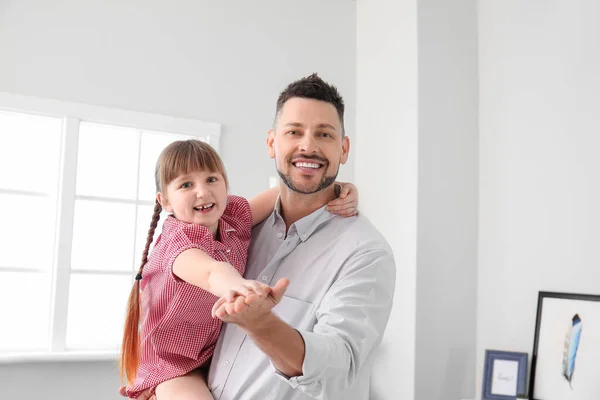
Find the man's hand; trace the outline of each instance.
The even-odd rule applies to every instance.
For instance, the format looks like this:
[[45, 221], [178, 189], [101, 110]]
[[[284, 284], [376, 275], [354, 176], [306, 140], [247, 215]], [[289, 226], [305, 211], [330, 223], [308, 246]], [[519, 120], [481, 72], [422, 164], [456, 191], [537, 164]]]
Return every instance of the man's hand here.
[[238, 296], [232, 303], [223, 298], [217, 301], [213, 308], [213, 315], [225, 322], [233, 323], [243, 328], [248, 328], [257, 327], [260, 323], [265, 321], [265, 317], [271, 313], [272, 308], [280, 302], [289, 284], [288, 278], [282, 278], [272, 287], [268, 297], [261, 297], [251, 292], [248, 296]]
[[[139, 400], [156, 400], [156, 396], [150, 394], [151, 390], [152, 389], [147, 389], [141, 393], [136, 399]], [[119, 389], [119, 394], [124, 397], [127, 397], [126, 392], [125, 393], [126, 387], [122, 385]]]

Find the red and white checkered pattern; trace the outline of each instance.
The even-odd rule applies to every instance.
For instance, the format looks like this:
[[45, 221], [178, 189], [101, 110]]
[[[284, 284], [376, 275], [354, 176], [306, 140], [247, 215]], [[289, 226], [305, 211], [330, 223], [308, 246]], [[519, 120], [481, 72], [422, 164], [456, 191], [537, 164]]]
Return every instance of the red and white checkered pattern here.
[[208, 228], [195, 224], [183, 223], [170, 215], [164, 223], [162, 233], [158, 238], [142, 274], [143, 278], [141, 282], [142, 293], [141, 328], [142, 335], [140, 367], [133, 385], [127, 388], [128, 397], [134, 398], [143, 390], [156, 387], [160, 383], [173, 378], [184, 375], [200, 366], [212, 356], [221, 326], [221, 320], [211, 317], [211, 309], [217, 297], [206, 291], [179, 279], [172, 272], [172, 265], [177, 256], [187, 249], [200, 248], [216, 260], [228, 262], [243, 274], [251, 235], [252, 217], [248, 200], [237, 196], [229, 196], [227, 206], [219, 223], [220, 242], [214, 239]]

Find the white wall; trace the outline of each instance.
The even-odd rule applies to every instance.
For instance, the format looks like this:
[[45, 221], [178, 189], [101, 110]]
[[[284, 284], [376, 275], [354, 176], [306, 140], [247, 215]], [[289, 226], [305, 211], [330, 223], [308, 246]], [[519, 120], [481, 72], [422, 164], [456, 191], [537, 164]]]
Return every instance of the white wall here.
[[[305, 0], [301, 2], [276, 0], [246, 1], [118, 1], [81, 1], [5, 0], [0, 3], [0, 91], [205, 120], [223, 124], [221, 147], [234, 193], [250, 196], [267, 187], [269, 176], [274, 175], [273, 163], [266, 155], [264, 140], [273, 119], [276, 97], [288, 82], [315, 72], [338, 86], [347, 103], [347, 133], [354, 139], [355, 89], [355, 3], [347, 0]], [[37, 399], [42, 391], [46, 398], [75, 399], [85, 392], [88, 399], [119, 398], [113, 393], [118, 381], [113, 363], [97, 363], [0, 365], [0, 399]], [[353, 156], [342, 170], [341, 179], [353, 180]], [[43, 385], [36, 383], [36, 376], [42, 376]]]
[[600, 254], [597, 247], [600, 242], [600, 180], [597, 175], [600, 168], [600, 45], [600, 3], [596, 0], [523, 1], [509, 0], [479, 0], [480, 104], [480, 205], [477, 330], [477, 393], [480, 393], [484, 351], [490, 349], [532, 352], [538, 290], [600, 294]]
[[477, 226], [477, 61], [475, 1], [411, 0], [396, 2], [366, 0], [357, 2], [357, 135], [356, 180], [361, 192], [362, 209], [388, 239], [396, 256], [397, 282], [394, 306], [373, 379], [372, 399], [448, 400], [472, 396], [474, 388], [475, 361]]
[[120, 385], [118, 367], [116, 362], [67, 362], [61, 363], [49, 362], [45, 363], [0, 365], [0, 398], [4, 400], [75, 399], [124, 400], [116, 391]]
[[389, 2], [384, 0], [357, 0], [357, 100], [356, 182], [360, 190], [361, 210], [388, 240], [394, 252], [397, 270], [394, 305], [372, 378], [371, 399], [376, 400], [414, 400], [415, 353], [416, 262], [417, 250], [417, 164], [418, 160], [417, 69], [417, 4], [415, 0]]
[[478, 134], [477, 17], [475, 0], [418, 0], [419, 104], [419, 153], [417, 279], [415, 400], [456, 400], [473, 397], [475, 372], [476, 331], [477, 263]]

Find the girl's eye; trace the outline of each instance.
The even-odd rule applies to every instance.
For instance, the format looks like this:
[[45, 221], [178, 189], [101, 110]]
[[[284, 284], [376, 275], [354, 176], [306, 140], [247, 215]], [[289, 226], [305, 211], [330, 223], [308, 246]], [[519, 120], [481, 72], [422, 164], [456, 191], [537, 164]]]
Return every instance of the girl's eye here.
[[217, 182], [217, 178], [215, 177], [209, 177], [207, 180], [207, 182], [212, 183]]
[[192, 186], [192, 183], [190, 182], [186, 182], [182, 184], [181, 187], [182, 188], [188, 188]]

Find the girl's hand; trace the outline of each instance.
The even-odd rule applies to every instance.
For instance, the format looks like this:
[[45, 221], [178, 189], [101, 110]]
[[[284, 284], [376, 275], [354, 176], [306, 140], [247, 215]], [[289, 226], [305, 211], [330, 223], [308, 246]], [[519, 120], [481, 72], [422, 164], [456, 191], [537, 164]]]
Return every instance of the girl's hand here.
[[334, 214], [338, 214], [344, 217], [350, 217], [358, 214], [358, 193], [357, 189], [352, 183], [335, 183], [341, 186], [339, 197], [329, 202], [326, 209]]
[[212, 312], [212, 316], [215, 317], [215, 312], [223, 303], [235, 303], [235, 311], [238, 312], [242, 310], [245, 306], [250, 304], [260, 298], [265, 298], [270, 294], [271, 289], [268, 285], [252, 280], [244, 280], [243, 283], [233, 286], [226, 295], [221, 297], [213, 306]]
[[255, 294], [251, 294], [247, 297], [239, 296], [232, 302], [218, 301], [213, 308], [212, 315], [226, 322], [234, 322], [240, 326], [249, 324], [252, 320], [258, 321], [263, 319], [266, 313], [269, 313], [272, 308], [280, 302], [286, 289], [290, 281], [286, 278], [281, 278], [274, 286], [270, 288], [270, 293], [265, 299]]
[[243, 280], [243, 282], [239, 284], [234, 285], [228, 292], [224, 297], [228, 302], [233, 302], [237, 296], [242, 296], [246, 297], [253, 293], [263, 298], [267, 296], [270, 292], [270, 287], [257, 281], [251, 280]]

